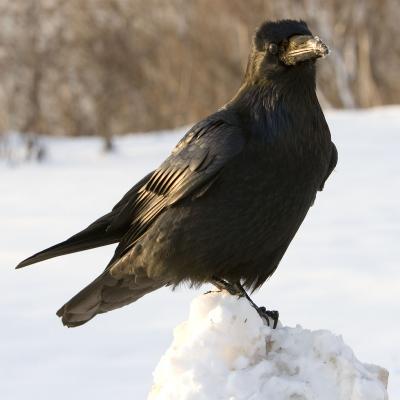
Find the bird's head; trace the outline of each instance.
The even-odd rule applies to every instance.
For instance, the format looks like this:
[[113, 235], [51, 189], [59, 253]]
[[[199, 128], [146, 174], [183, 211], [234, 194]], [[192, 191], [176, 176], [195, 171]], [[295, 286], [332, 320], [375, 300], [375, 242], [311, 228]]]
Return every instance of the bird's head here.
[[252, 47], [246, 72], [245, 80], [253, 82], [268, 82], [288, 76], [293, 76], [292, 72], [296, 72], [297, 78], [299, 73], [308, 74], [315, 78], [315, 60], [329, 54], [329, 50], [319, 37], [312, 35], [305, 21], [285, 20], [263, 23], [256, 31], [253, 40]]

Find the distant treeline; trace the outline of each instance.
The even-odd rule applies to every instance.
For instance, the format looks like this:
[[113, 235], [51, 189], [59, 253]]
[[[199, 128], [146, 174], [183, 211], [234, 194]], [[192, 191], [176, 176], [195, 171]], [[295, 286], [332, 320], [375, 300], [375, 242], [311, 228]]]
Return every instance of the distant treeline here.
[[265, 19], [292, 18], [307, 20], [312, 30], [330, 46], [332, 53], [320, 66], [318, 89], [323, 105], [335, 107], [366, 107], [400, 101], [399, 61], [400, 57], [400, 8], [397, 0], [164, 0], [0, 0], [0, 132], [11, 131], [74, 135], [95, 134], [108, 138], [115, 134], [175, 127], [192, 122], [220, 107], [233, 95], [239, 86], [247, 58], [251, 36], [255, 28]]

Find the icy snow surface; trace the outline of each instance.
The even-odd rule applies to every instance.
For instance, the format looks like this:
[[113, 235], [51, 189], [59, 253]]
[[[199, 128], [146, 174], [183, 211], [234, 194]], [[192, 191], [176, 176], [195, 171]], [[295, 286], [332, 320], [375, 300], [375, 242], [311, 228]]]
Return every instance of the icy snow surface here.
[[[173, 328], [186, 318], [191, 300], [211, 287], [196, 290], [181, 288], [172, 293], [167, 288], [146, 296], [135, 304], [97, 317], [86, 325], [75, 329], [65, 329], [55, 315], [57, 308], [98, 275], [112, 255], [113, 246], [57, 258], [16, 271], [12, 269], [20, 260], [73, 234], [110, 209], [132, 185], [160, 163], [183, 134], [183, 130], [142, 135], [130, 135], [116, 140], [116, 154], [101, 154], [102, 142], [95, 138], [45, 138], [49, 159], [43, 163], [8, 164], [0, 162], [0, 400], [89, 400], [106, 400], [119, 398], [145, 399], [152, 385], [152, 372], [171, 341]], [[360, 360], [380, 365], [389, 370], [389, 395], [392, 400], [400, 400], [400, 244], [400, 149], [400, 107], [391, 107], [362, 111], [327, 112], [327, 119], [339, 151], [339, 163], [293, 241], [275, 274], [253, 297], [257, 303], [280, 311], [283, 325], [288, 326], [299, 324], [312, 330], [325, 329], [342, 336]]]
[[283, 400], [287, 399], [308, 400], [387, 400], [386, 384], [387, 372], [379, 367], [361, 363], [341, 338], [325, 330], [312, 331], [304, 329], [298, 325], [294, 328], [278, 326], [276, 331], [267, 326], [245, 298], [239, 299], [226, 293], [214, 292], [197, 297], [192, 303], [188, 320], [180, 324], [175, 330], [173, 343], [161, 360], [154, 373], [154, 384], [148, 400]]

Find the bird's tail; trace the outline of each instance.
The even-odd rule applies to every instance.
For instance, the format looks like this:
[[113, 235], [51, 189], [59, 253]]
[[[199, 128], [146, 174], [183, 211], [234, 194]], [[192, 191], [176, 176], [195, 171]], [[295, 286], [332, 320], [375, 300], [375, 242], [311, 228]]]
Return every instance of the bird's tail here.
[[57, 311], [57, 315], [61, 318], [64, 325], [68, 327], [76, 327], [84, 324], [93, 318], [98, 314], [107, 312], [124, 306], [136, 301], [143, 296], [164, 286], [166, 284], [154, 281], [146, 277], [138, 278], [130, 277], [129, 281], [113, 278], [107, 270], [65, 304]]
[[104, 216], [90, 225], [85, 229], [62, 242], [33, 255], [19, 263], [16, 268], [20, 268], [55, 257], [67, 254], [81, 251], [118, 242], [120, 239], [121, 233], [107, 230], [110, 222], [111, 213]]

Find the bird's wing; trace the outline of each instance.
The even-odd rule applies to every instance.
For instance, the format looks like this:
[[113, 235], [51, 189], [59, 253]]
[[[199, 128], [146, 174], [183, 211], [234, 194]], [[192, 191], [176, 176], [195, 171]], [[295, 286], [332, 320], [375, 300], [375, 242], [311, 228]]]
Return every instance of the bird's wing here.
[[134, 272], [119, 271], [121, 276], [117, 277], [109, 272], [123, 256], [149, 227], [163, 210], [176, 204], [182, 199], [192, 196], [194, 200], [206, 192], [225, 165], [234, 157], [241, 152], [245, 144], [245, 138], [239, 129], [224, 121], [213, 119], [209, 119], [194, 126], [178, 144], [170, 156], [130, 198], [123, 205], [109, 226], [108, 230], [118, 230], [129, 222], [129, 228], [122, 238], [114, 256], [102, 274], [63, 306], [56, 314], [61, 317], [64, 324], [71, 327], [82, 325], [99, 313], [103, 313], [118, 308], [135, 301], [145, 294], [164, 286], [166, 282], [151, 280], [143, 270], [139, 269]]
[[320, 186], [319, 190], [322, 191], [324, 187], [325, 183], [336, 166], [338, 161], [338, 154], [337, 149], [334, 143], [332, 141], [331, 144], [331, 156], [329, 164], [327, 173], [326, 174], [323, 181]]
[[123, 235], [129, 227], [129, 221], [125, 221], [125, 226], [123, 223], [117, 224], [111, 229], [110, 225], [118, 216], [125, 212], [126, 208], [136, 198], [138, 190], [150, 179], [151, 172], [129, 190], [117, 204], [113, 208], [110, 212], [99, 218], [87, 227], [81, 231], [64, 241], [39, 252], [20, 262], [16, 268], [20, 268], [42, 261], [55, 257], [107, 245], [115, 243], [120, 241]]
[[110, 225], [110, 229], [114, 229], [118, 225], [126, 223], [127, 218], [130, 222], [130, 228], [123, 237], [110, 264], [124, 254], [147, 229], [160, 213], [167, 208], [190, 196], [197, 198], [206, 192], [226, 163], [241, 152], [245, 144], [245, 137], [241, 130], [225, 121], [214, 117], [202, 121], [193, 127], [177, 145], [170, 156], [155, 170], [146, 183], [139, 190], [132, 203], [128, 203]]
[[220, 118], [213, 116], [198, 123], [188, 132], [175, 148], [172, 153], [159, 168], [145, 177], [130, 190], [125, 195], [108, 214], [104, 215], [86, 228], [63, 242], [37, 253], [18, 264], [19, 268], [51, 258], [110, 244], [120, 242], [115, 254], [115, 258], [123, 253], [149, 226], [163, 209], [196, 192], [198, 196], [208, 188], [212, 180], [228, 160], [240, 152], [244, 144], [244, 137], [239, 129]]

